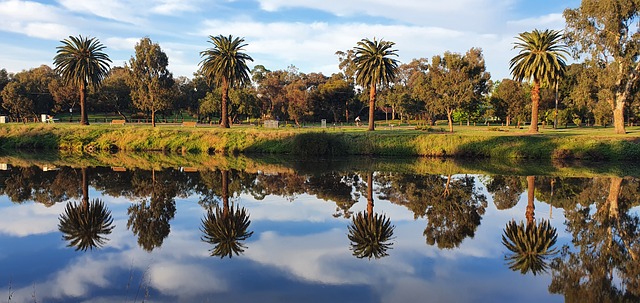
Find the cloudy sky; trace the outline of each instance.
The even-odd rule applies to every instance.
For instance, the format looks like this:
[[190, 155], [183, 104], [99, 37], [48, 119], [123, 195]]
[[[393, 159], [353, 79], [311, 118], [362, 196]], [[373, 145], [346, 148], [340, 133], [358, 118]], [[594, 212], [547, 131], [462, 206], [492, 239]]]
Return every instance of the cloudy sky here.
[[446, 51], [463, 53], [473, 46], [482, 48], [493, 79], [509, 77], [508, 60], [517, 53], [511, 48], [517, 33], [534, 29], [564, 29], [563, 9], [579, 7], [580, 0], [398, 0], [394, 1], [372, 0], [111, 0], [44, 0], [40, 1], [0, 0], [0, 67], [15, 72], [45, 64], [51, 65], [60, 40], [72, 35], [97, 37], [105, 46], [114, 66], [122, 66], [132, 56], [135, 43], [146, 36], [157, 42], [168, 55], [170, 62], [169, 69], [177, 76], [191, 76], [197, 70], [200, 59], [199, 52], [209, 47], [208, 36], [222, 34], [244, 37], [247, 43], [246, 52], [255, 59], [251, 66], [260, 64], [271, 70], [285, 69], [292, 64], [304, 73], [319, 72], [329, 75], [338, 71], [336, 51], [350, 49], [362, 38], [377, 38], [395, 42], [400, 62], [408, 62], [415, 58], [428, 58]]

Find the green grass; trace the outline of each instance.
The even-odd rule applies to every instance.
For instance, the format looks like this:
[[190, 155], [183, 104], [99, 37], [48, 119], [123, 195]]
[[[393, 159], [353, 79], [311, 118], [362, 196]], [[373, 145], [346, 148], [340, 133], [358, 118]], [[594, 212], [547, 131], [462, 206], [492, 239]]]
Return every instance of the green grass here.
[[134, 151], [167, 151], [185, 153], [223, 153], [227, 154], [256, 153], [289, 154], [308, 157], [352, 155], [457, 157], [478, 158], [629, 160], [640, 160], [640, 127], [630, 127], [626, 135], [615, 135], [612, 128], [592, 128], [542, 129], [540, 134], [532, 135], [526, 134], [526, 130], [500, 127], [501, 131], [495, 131], [495, 126], [456, 126], [453, 133], [418, 130], [411, 126], [402, 127], [379, 124], [375, 132], [367, 132], [365, 127], [294, 128], [290, 127], [271, 129], [253, 126], [235, 126], [230, 129], [222, 129], [216, 126], [200, 125], [196, 128], [184, 127], [174, 124], [160, 124], [154, 129], [148, 124], [131, 123], [121, 126], [95, 123], [88, 126], [66, 123], [44, 124], [40, 123], [24, 124], [12, 123], [0, 125], [0, 148], [7, 150], [14, 149], [44, 149], [89, 152], [113, 150]]

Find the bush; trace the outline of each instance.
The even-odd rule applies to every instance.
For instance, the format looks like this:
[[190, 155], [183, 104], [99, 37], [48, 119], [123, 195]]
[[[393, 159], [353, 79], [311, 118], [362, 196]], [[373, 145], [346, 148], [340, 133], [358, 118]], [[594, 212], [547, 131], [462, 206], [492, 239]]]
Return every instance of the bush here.
[[343, 143], [337, 136], [329, 134], [325, 132], [310, 132], [298, 134], [294, 137], [292, 144], [292, 153], [301, 156], [329, 156], [342, 155], [346, 154], [346, 147]]

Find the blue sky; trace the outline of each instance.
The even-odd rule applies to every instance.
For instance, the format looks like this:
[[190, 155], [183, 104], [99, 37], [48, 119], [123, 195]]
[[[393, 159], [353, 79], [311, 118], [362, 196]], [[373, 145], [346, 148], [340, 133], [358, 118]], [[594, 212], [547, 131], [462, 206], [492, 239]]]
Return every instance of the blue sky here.
[[495, 81], [509, 76], [508, 61], [517, 53], [512, 48], [515, 36], [521, 32], [535, 29], [564, 29], [563, 11], [566, 7], [576, 8], [581, 2], [577, 0], [399, 0], [394, 1], [372, 0], [213, 0], [54, 0], [42, 1], [0, 0], [0, 67], [15, 72], [45, 64], [50, 65], [60, 40], [72, 35], [95, 36], [104, 44], [114, 66], [122, 66], [132, 56], [135, 43], [146, 36], [157, 42], [168, 55], [170, 62], [169, 69], [177, 76], [191, 76], [197, 70], [200, 59], [199, 52], [209, 47], [208, 36], [222, 34], [244, 37], [248, 45], [245, 50], [254, 60], [250, 67], [260, 64], [271, 70], [285, 69], [294, 64], [303, 73], [320, 72], [329, 75], [338, 71], [336, 51], [350, 49], [362, 38], [379, 38], [395, 42], [400, 62], [409, 62], [414, 58], [428, 58], [446, 51], [463, 53], [472, 47], [482, 47], [488, 70]]

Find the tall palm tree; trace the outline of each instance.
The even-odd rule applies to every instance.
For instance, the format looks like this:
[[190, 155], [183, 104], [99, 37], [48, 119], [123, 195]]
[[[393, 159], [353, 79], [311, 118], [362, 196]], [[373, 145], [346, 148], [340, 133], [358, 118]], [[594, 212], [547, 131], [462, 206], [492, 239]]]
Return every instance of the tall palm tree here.
[[249, 70], [246, 61], [254, 61], [250, 56], [242, 52], [244, 47], [248, 44], [244, 44], [244, 38], [235, 38], [230, 35], [226, 37], [222, 35], [216, 36], [209, 36], [210, 42], [214, 46], [199, 53], [203, 58], [199, 65], [204, 76], [222, 88], [222, 93], [221, 126], [225, 128], [229, 128], [228, 114], [227, 105], [229, 88], [240, 86], [250, 82]]
[[376, 94], [377, 86], [387, 84], [394, 81], [397, 75], [398, 61], [390, 56], [397, 56], [397, 50], [392, 48], [396, 43], [382, 40], [380, 41], [375, 40], [363, 39], [358, 42], [356, 47], [354, 47], [355, 55], [354, 62], [356, 69], [356, 80], [357, 84], [369, 88], [369, 122], [368, 131], [372, 131], [375, 129], [374, 120]]
[[62, 77], [63, 81], [67, 84], [78, 86], [80, 98], [81, 116], [80, 124], [85, 125], [89, 124], [86, 111], [86, 93], [88, 85], [94, 86], [98, 86], [108, 73], [110, 60], [107, 54], [103, 52], [106, 47], [101, 44], [98, 39], [80, 36], [76, 37], [71, 36], [67, 39], [60, 41], [63, 45], [57, 47], [57, 54], [54, 58], [55, 69]]
[[374, 214], [373, 209], [374, 205], [372, 185], [373, 173], [369, 172], [367, 179], [367, 199], [368, 203], [367, 207], [367, 211], [358, 213], [352, 218], [352, 222], [348, 227], [350, 244], [353, 255], [358, 258], [362, 258], [366, 257], [370, 259], [373, 257], [377, 259], [383, 257], [388, 256], [387, 250], [391, 248], [392, 243], [388, 242], [393, 239], [393, 234], [395, 226], [391, 225], [389, 218], [381, 214]]
[[514, 49], [519, 49], [519, 53], [510, 60], [510, 70], [515, 80], [522, 81], [525, 79], [534, 81], [531, 93], [532, 109], [531, 124], [529, 130], [530, 133], [538, 133], [538, 109], [540, 98], [540, 90], [541, 86], [551, 85], [558, 81], [564, 74], [566, 66], [566, 59], [565, 55], [568, 54], [565, 45], [561, 43], [562, 35], [560, 31], [552, 30], [540, 31], [536, 29], [531, 32], [526, 32], [519, 34], [515, 43]]
[[202, 225], [201, 230], [204, 234], [201, 238], [201, 241], [215, 245], [211, 252], [211, 256], [218, 256], [221, 258], [227, 257], [231, 258], [235, 254], [236, 256], [245, 251], [246, 247], [242, 242], [252, 236], [253, 231], [247, 232], [250, 222], [249, 215], [245, 208], [235, 208], [233, 205], [229, 207], [228, 184], [228, 171], [224, 170], [222, 173], [222, 193], [223, 209], [218, 206], [214, 210], [209, 209], [205, 218], [201, 220]]
[[515, 219], [507, 223], [502, 236], [502, 243], [511, 253], [505, 256], [509, 268], [515, 271], [519, 270], [523, 275], [530, 271], [535, 275], [544, 272], [549, 268], [546, 259], [558, 252], [554, 246], [557, 240], [557, 229], [551, 226], [549, 220], [542, 220], [536, 224], [534, 210], [534, 190], [535, 176], [527, 176], [528, 190], [528, 203], [525, 214], [526, 220], [526, 227], [524, 222], [516, 223]]
[[108, 239], [104, 236], [111, 233], [114, 227], [111, 212], [99, 198], [89, 202], [83, 199], [81, 203], [70, 202], [66, 205], [64, 213], [60, 215], [58, 227], [63, 234], [63, 239], [69, 242], [68, 247], [74, 247], [78, 250], [86, 251], [88, 249], [99, 248], [103, 246]]

